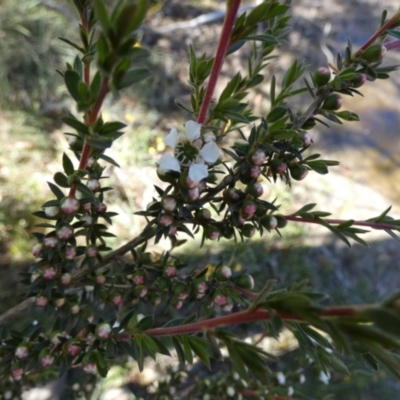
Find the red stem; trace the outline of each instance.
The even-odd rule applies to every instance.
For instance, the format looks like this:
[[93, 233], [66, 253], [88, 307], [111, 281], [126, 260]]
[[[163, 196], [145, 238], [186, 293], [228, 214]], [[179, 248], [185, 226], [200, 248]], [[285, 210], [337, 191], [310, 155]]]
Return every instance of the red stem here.
[[[250, 309], [236, 313], [211, 319], [200, 321], [190, 324], [178, 326], [154, 328], [144, 331], [145, 334], [153, 336], [167, 336], [194, 333], [213, 328], [225, 325], [232, 325], [242, 323], [253, 322], [263, 320], [268, 320], [270, 317], [270, 312], [263, 309]], [[322, 317], [352, 317], [356, 312], [356, 307], [352, 306], [343, 306], [341, 307], [334, 307], [325, 309], [318, 314]], [[294, 314], [278, 312], [278, 314], [282, 319], [302, 321], [302, 318]]]
[[197, 123], [204, 124], [216, 85], [219, 76], [221, 71], [230, 40], [230, 36], [241, 0], [232, 0], [228, 8], [225, 18], [214, 62], [204, 98], [197, 120]]
[[366, 41], [354, 55], [354, 56], [358, 56], [359, 55], [373, 43], [375, 42], [377, 38], [383, 34], [386, 30], [390, 28], [396, 23], [400, 20], [400, 13], [396, 13], [394, 16], [383, 25]]
[[[109, 93], [108, 83], [107, 79], [103, 79], [98, 96], [92, 110], [89, 113], [87, 117], [87, 125], [90, 126], [96, 122], [97, 118], [105, 97]], [[87, 143], [85, 137], [85, 141], [83, 147], [79, 165], [78, 169], [83, 170], [86, 168], [87, 162], [90, 156], [91, 150], [91, 146]], [[76, 192], [76, 187], [75, 185], [70, 188], [69, 196], [75, 196]]]
[[[389, 224], [378, 223], [363, 221], [354, 221], [353, 225], [363, 226], [368, 227], [375, 229], [392, 229], [390, 230], [396, 229], [397, 231], [398, 227], [397, 226]], [[322, 225], [321, 221], [313, 219], [304, 218], [296, 216], [292, 216], [288, 215], [290, 216], [284, 216], [285, 219], [289, 221], [298, 222], [311, 223], [318, 224]], [[322, 220], [330, 224], [341, 224], [348, 221], [345, 221], [347, 220], [336, 219], [326, 219]]]

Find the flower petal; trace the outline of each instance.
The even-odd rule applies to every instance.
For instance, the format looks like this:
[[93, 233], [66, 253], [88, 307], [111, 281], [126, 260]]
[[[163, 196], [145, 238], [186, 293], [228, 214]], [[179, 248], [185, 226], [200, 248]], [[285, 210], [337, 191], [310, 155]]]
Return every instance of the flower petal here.
[[173, 157], [170, 153], [164, 153], [158, 163], [160, 167], [166, 171], [175, 171], [180, 172], [181, 170], [180, 165], [178, 160]]
[[200, 137], [201, 130], [201, 126], [203, 125], [197, 123], [197, 122], [190, 120], [185, 123], [185, 130], [188, 140], [192, 142]]
[[208, 166], [203, 163], [192, 163], [189, 168], [189, 172], [188, 175], [190, 179], [197, 183], [208, 176]]
[[171, 128], [170, 133], [165, 137], [163, 141], [164, 141], [165, 145], [172, 147], [173, 149], [175, 148], [178, 141], [178, 132], [175, 127]]
[[215, 163], [218, 159], [220, 155], [220, 150], [217, 144], [216, 143], [211, 141], [205, 144], [200, 151], [200, 155], [204, 160], [206, 162], [210, 164], [211, 164]]

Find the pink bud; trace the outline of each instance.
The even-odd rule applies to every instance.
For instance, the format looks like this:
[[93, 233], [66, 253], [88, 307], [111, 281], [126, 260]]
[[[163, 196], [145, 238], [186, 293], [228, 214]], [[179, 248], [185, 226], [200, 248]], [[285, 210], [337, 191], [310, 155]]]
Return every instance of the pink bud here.
[[65, 225], [58, 229], [56, 233], [58, 238], [61, 240], [67, 240], [73, 236], [74, 230], [72, 226], [69, 225]]
[[227, 312], [231, 312], [232, 308], [233, 308], [233, 304], [232, 303], [229, 303], [225, 304], [222, 308], [223, 311]]
[[113, 304], [117, 306], [121, 304], [122, 302], [122, 298], [120, 294], [115, 294], [112, 298], [112, 300]]
[[145, 283], [145, 277], [142, 275], [136, 275], [133, 279], [134, 283], [138, 285], [141, 285]]
[[93, 362], [86, 364], [83, 368], [84, 372], [91, 374], [96, 374], [97, 370], [96, 364]]
[[249, 171], [249, 177], [253, 179], [257, 179], [260, 175], [261, 173], [261, 169], [258, 165], [254, 165], [256, 166], [251, 167]]
[[266, 155], [265, 152], [259, 149], [252, 154], [251, 160], [253, 164], [258, 166], [264, 164], [266, 159]]
[[12, 371], [11, 373], [14, 380], [15, 381], [20, 381], [22, 378], [23, 373], [24, 375], [24, 370], [21, 368], [17, 368], [13, 370]]
[[79, 211], [80, 205], [79, 201], [74, 197], [70, 196], [68, 196], [61, 200], [61, 208], [64, 213], [69, 215], [77, 213]]
[[43, 248], [43, 247], [42, 243], [36, 243], [33, 247], [31, 251], [32, 254], [35, 258], [40, 256], [41, 252]]
[[312, 141], [311, 135], [307, 132], [303, 135], [302, 139], [304, 146], [308, 146], [311, 145]]
[[107, 211], [107, 207], [106, 204], [102, 203], [99, 204], [95, 206], [95, 210], [98, 214], [102, 214], [106, 212]]
[[82, 205], [82, 207], [83, 211], [90, 212], [92, 207], [92, 204], [89, 202]]
[[197, 187], [198, 187], [198, 182], [193, 181], [188, 175], [186, 178], [185, 184], [186, 182], [186, 187], [189, 189], [193, 189]]
[[176, 276], [177, 272], [177, 270], [175, 266], [171, 265], [172, 266], [167, 266], [164, 271], [164, 274], [168, 277], [172, 277]]
[[[82, 217], [81, 220], [82, 221], [84, 222], [84, 226], [89, 226], [91, 225], [93, 221], [93, 217], [89, 215], [86, 215]], [[90, 205], [92, 204], [88, 203], [86, 204], [84, 205], [86, 206], [88, 204]]]
[[191, 201], [194, 201], [198, 199], [200, 195], [200, 192], [198, 187], [191, 189], [188, 192], [188, 196]]
[[66, 298], [58, 298], [55, 300], [55, 304], [58, 308], [63, 306], [64, 305], [66, 300], [64, 299]]
[[216, 228], [213, 229], [209, 231], [207, 236], [208, 238], [209, 239], [214, 241], [219, 239], [221, 234], [220, 230]]
[[172, 216], [165, 214], [159, 218], [159, 224], [164, 227], [170, 226], [173, 222], [174, 220]]
[[71, 274], [69, 273], [64, 273], [63, 275], [62, 273], [61, 279], [61, 283], [65, 286], [67, 286], [71, 281]]
[[86, 166], [87, 168], [91, 168], [95, 165], [96, 161], [93, 157], [90, 157], [87, 162]]
[[87, 186], [90, 190], [94, 192], [100, 189], [101, 186], [99, 180], [95, 179], [91, 179], [87, 181]]
[[67, 352], [68, 350], [68, 354], [74, 357], [81, 353], [82, 349], [82, 347], [73, 342], [69, 344], [68, 347]]
[[46, 306], [48, 303], [48, 299], [44, 296], [40, 296], [42, 295], [38, 296], [37, 295], [35, 302], [37, 306], [42, 307]]
[[40, 362], [41, 362], [42, 367], [47, 367], [53, 364], [55, 357], [49, 354], [41, 358]]
[[175, 236], [177, 233], [177, 226], [171, 225], [169, 228], [168, 236]]
[[96, 337], [99, 339], [108, 339], [111, 335], [112, 330], [111, 326], [107, 323], [100, 323], [96, 328]]
[[29, 350], [27, 346], [25, 345], [21, 345], [17, 347], [15, 351], [15, 356], [20, 359], [27, 357], [29, 353]]
[[252, 201], [246, 200], [248, 201], [245, 201], [241, 210], [242, 212], [242, 217], [247, 220], [251, 219], [256, 211], [257, 209], [257, 208], [256, 204]]
[[98, 275], [96, 278], [96, 283], [99, 285], [103, 285], [106, 281], [106, 277], [103, 275]]
[[200, 193], [206, 189], [207, 187], [206, 181], [204, 180], [200, 181], [198, 184], [198, 188]]
[[227, 300], [226, 296], [222, 295], [218, 295], [214, 297], [214, 301], [217, 305], [221, 306], [225, 304], [226, 304]]
[[200, 282], [197, 286], [197, 288], [196, 288], [198, 293], [202, 293], [202, 294], [206, 292], [208, 290], [208, 286], [207, 282], [203, 281], [204, 282]]
[[168, 212], [168, 211], [171, 212], [175, 210], [177, 206], [177, 202], [175, 198], [171, 196], [166, 196], [162, 201], [162, 206], [164, 209], [164, 210]]
[[197, 139], [193, 141], [192, 144], [199, 149], [201, 149], [203, 146], [203, 141], [201, 139]]
[[210, 131], [203, 133], [203, 138], [205, 143], [211, 142], [215, 142], [216, 141], [216, 137], [214, 133]]
[[55, 236], [51, 236], [49, 237], [45, 237], [43, 241], [45, 246], [48, 248], [55, 248], [57, 246], [58, 242], [58, 238]]
[[96, 257], [98, 254], [98, 249], [95, 245], [91, 245], [87, 247], [86, 251], [86, 255], [91, 258], [94, 257]]
[[44, 270], [43, 275], [44, 279], [49, 280], [50, 280], [54, 279], [57, 273], [56, 269], [53, 267], [49, 267]]
[[65, 259], [69, 260], [73, 260], [75, 258], [76, 254], [76, 249], [73, 247], [67, 247], [64, 252]]
[[49, 207], [45, 207], [44, 210], [46, 216], [52, 218], [56, 217], [60, 212], [60, 207], [56, 206], [51, 206]]
[[183, 302], [184, 301], [180, 300], [176, 302], [174, 307], [177, 311], [178, 310], [183, 306]]
[[75, 314], [74, 315], [78, 314], [80, 310], [80, 306], [78, 304], [74, 304], [70, 309], [71, 314]]

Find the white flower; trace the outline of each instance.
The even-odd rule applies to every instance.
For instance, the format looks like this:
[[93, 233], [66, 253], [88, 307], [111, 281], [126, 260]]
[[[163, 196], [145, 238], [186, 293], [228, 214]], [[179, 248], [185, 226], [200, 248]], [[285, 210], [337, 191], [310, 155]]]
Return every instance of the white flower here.
[[328, 385], [331, 377], [329, 372], [325, 373], [324, 371], [321, 371], [319, 376], [319, 380], [322, 382], [326, 385]]
[[214, 164], [218, 159], [220, 155], [220, 150], [215, 141], [201, 140], [201, 125], [194, 121], [188, 121], [185, 125], [186, 138], [179, 141], [179, 132], [173, 127], [170, 132], [164, 139], [164, 144], [174, 149], [175, 157], [168, 153], [164, 154], [159, 161], [159, 165], [163, 170], [181, 172], [181, 166], [189, 167], [188, 177], [197, 184], [208, 176], [208, 165]]

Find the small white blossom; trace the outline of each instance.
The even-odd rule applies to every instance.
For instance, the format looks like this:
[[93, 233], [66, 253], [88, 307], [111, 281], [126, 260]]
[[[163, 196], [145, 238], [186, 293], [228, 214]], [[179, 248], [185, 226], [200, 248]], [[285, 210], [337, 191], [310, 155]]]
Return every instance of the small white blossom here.
[[321, 371], [319, 376], [319, 380], [322, 382], [326, 385], [328, 385], [331, 377], [329, 372], [327, 373], [326, 373], [323, 371]]
[[159, 165], [163, 170], [181, 172], [181, 166], [189, 167], [188, 175], [191, 180], [197, 183], [208, 177], [208, 165], [214, 164], [218, 159], [220, 155], [220, 150], [215, 141], [211, 140], [209, 133], [204, 139], [204, 143], [201, 137], [201, 125], [194, 121], [188, 121], [185, 125], [186, 138], [180, 141], [178, 131], [173, 127], [170, 132], [164, 139], [164, 144], [174, 149], [175, 157], [168, 153], [164, 154], [159, 161]]
[[277, 372], [276, 376], [277, 380], [280, 385], [284, 385], [286, 381], [286, 379], [285, 375], [281, 372], [279, 372], [281, 371]]

